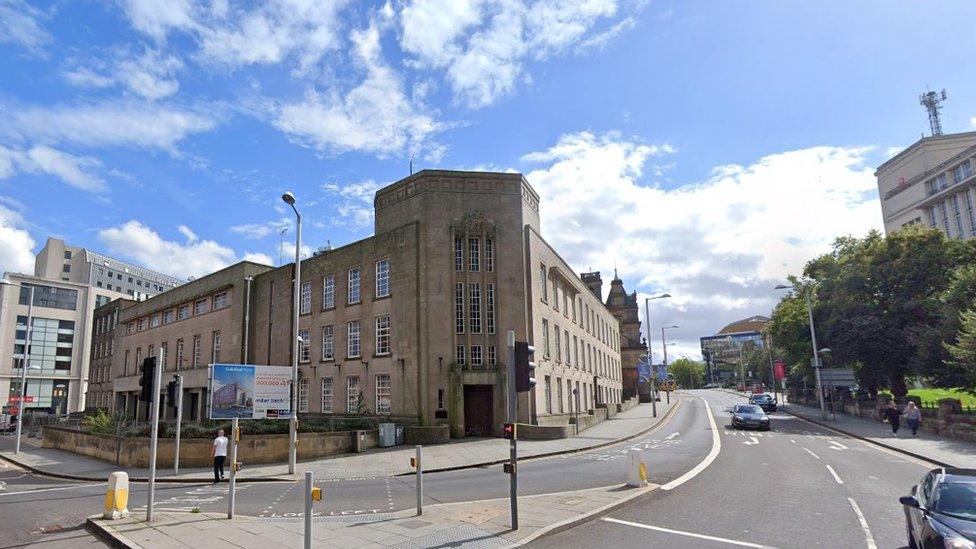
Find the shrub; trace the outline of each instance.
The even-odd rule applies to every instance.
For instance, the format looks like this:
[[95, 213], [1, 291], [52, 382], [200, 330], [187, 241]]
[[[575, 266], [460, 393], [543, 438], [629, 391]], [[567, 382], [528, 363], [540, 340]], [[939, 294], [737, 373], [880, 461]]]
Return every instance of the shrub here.
[[108, 434], [112, 435], [116, 434], [117, 424], [116, 418], [103, 410], [98, 411], [84, 418], [82, 424], [85, 430], [94, 434]]

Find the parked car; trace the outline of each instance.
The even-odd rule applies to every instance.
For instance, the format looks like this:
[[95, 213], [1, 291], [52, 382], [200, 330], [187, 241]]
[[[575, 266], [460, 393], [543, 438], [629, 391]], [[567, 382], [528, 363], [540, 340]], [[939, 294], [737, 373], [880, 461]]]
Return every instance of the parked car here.
[[762, 394], [752, 395], [749, 400], [749, 404], [754, 404], [759, 406], [767, 413], [777, 411], [777, 401], [772, 395], [765, 393]]
[[743, 428], [756, 428], [762, 430], [770, 430], [771, 427], [769, 418], [760, 406], [752, 404], [737, 404], [731, 409], [732, 417], [731, 426], [738, 429]]
[[911, 495], [901, 497], [899, 501], [904, 507], [908, 544], [911, 549], [945, 548], [958, 549], [976, 549], [976, 469], [938, 468], [927, 473], [919, 484], [911, 488]]

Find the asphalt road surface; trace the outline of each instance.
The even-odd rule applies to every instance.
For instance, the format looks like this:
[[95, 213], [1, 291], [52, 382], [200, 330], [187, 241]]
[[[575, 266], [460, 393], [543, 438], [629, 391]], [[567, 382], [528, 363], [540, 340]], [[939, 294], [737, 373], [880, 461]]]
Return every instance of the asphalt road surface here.
[[[720, 433], [721, 450], [716, 459], [698, 475], [670, 490], [659, 490], [608, 515], [578, 527], [542, 539], [529, 546], [535, 548], [597, 547], [611, 539], [615, 547], [723, 548], [730, 547], [765, 547], [896, 548], [906, 546], [904, 514], [897, 500], [933, 466], [818, 427], [781, 412], [772, 414], [772, 432], [737, 431], [728, 428], [730, 416], [726, 408], [745, 399], [719, 391], [690, 391], [685, 396], [699, 395], [712, 410]], [[695, 430], [710, 430], [700, 398], [699, 405], [683, 410], [696, 416]]]

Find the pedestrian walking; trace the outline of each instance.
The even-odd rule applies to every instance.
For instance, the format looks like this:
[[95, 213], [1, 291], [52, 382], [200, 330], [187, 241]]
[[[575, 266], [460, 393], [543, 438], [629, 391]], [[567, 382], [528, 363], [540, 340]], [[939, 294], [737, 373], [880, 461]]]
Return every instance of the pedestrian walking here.
[[896, 437], [900, 426], [900, 419], [901, 413], [892, 399], [888, 405], [884, 412], [884, 419], [888, 421], [891, 427], [892, 433]]
[[906, 407], [904, 414], [905, 416], [907, 426], [911, 429], [913, 437], [917, 437], [917, 433], [921, 422], [921, 412], [914, 402], [910, 401]]
[[212, 452], [214, 473], [214, 484], [218, 483], [224, 479], [224, 462], [227, 455], [228, 439], [225, 437], [223, 429], [219, 430], [213, 442]]

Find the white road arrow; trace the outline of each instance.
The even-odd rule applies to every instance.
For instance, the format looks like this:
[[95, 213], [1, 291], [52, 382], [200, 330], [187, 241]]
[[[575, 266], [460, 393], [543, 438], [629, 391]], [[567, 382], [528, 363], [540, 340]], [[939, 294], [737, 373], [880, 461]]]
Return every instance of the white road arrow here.
[[666, 440], [670, 440], [675, 437], [679, 436], [680, 434], [679, 432], [675, 432], [663, 438]]
[[744, 446], [745, 445], [755, 445], [759, 444], [759, 442], [757, 438], [753, 436], [750, 436], [750, 441], [743, 441]]
[[829, 444], [831, 444], [831, 449], [840, 450], [844, 450], [849, 449], [844, 445], [839, 443], [832, 440], [831, 441], [830, 439]]

